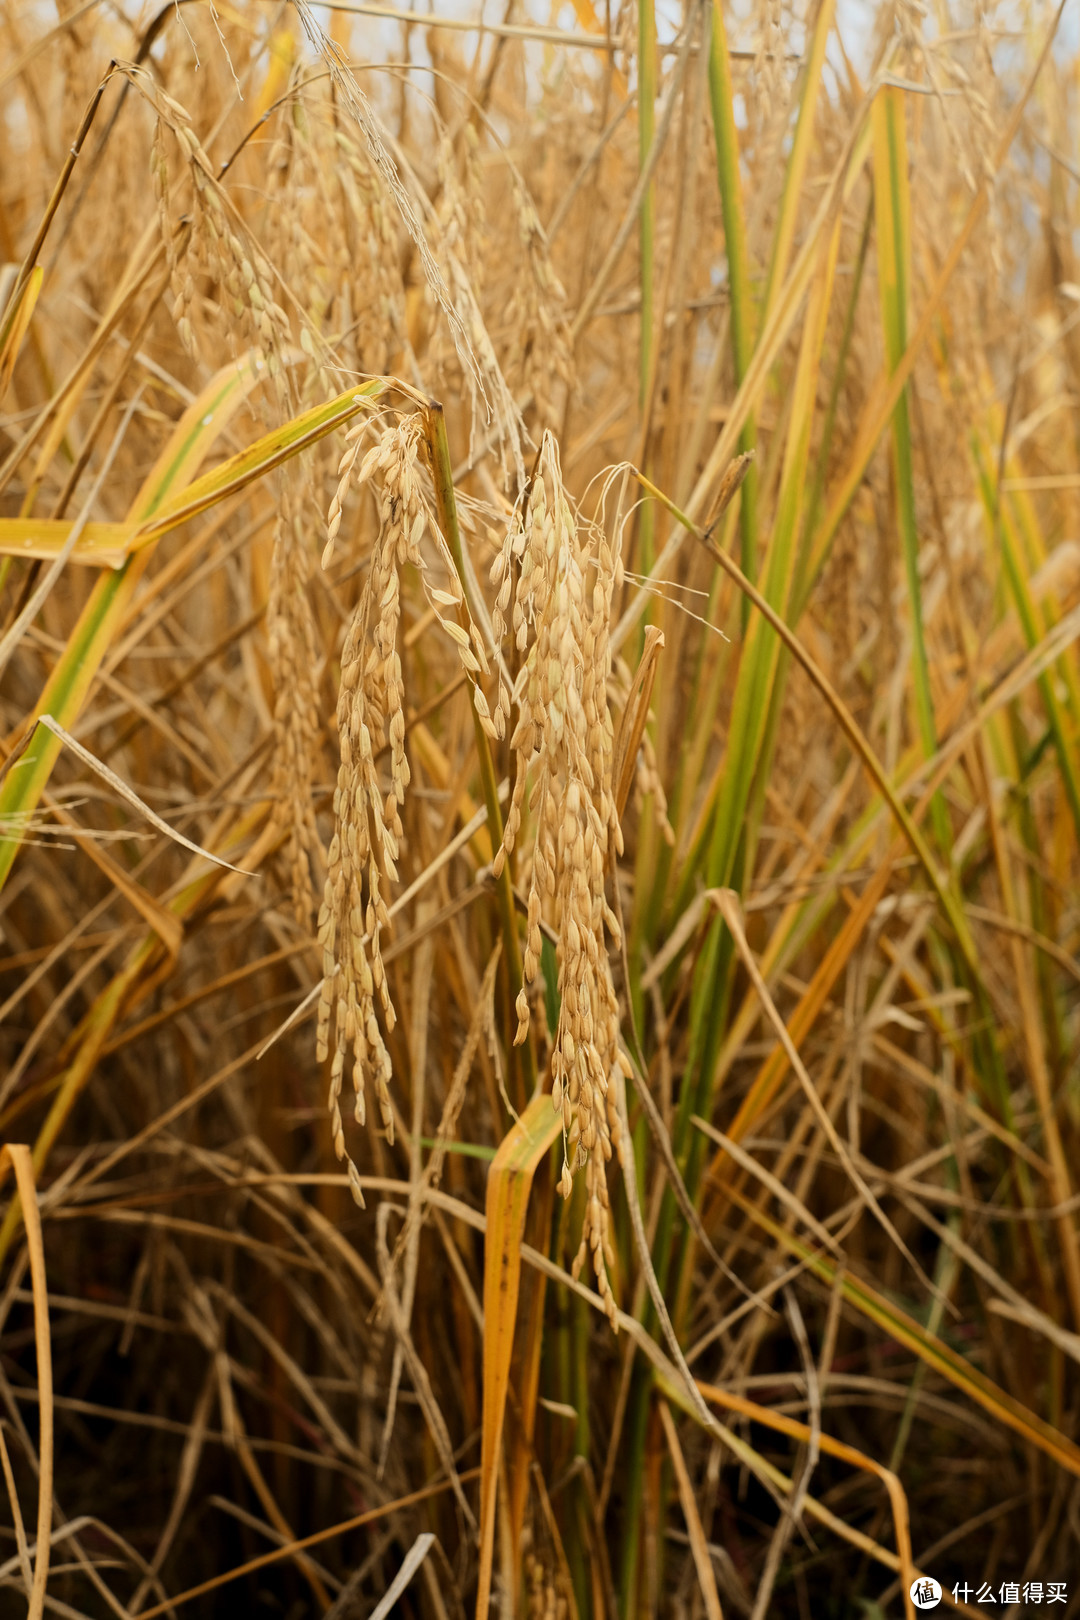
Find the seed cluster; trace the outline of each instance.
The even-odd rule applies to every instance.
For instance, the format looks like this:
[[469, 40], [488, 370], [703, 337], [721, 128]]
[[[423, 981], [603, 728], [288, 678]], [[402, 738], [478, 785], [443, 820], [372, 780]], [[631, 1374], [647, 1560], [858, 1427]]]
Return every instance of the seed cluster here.
[[[173, 296], [172, 313], [182, 343], [192, 359], [198, 357], [197, 329], [208, 310], [224, 327], [233, 353], [245, 348], [260, 354], [272, 391], [271, 400], [283, 416], [291, 415], [295, 406], [290, 379], [291, 323], [273, 294], [277, 283], [271, 260], [258, 245], [218, 179], [185, 108], [138, 68], [129, 68], [129, 78], [152, 104], [156, 115], [151, 151], [151, 173]], [[310, 570], [302, 513], [313, 484], [311, 464], [291, 464], [279, 474], [279, 493], [267, 611], [267, 632], [275, 696], [274, 717], [276, 737], [272, 789], [278, 822], [286, 830], [294, 910], [301, 924], [308, 926], [313, 908], [312, 862], [321, 863], [322, 854], [311, 801], [311, 786], [318, 773], [320, 739], [315, 680], [315, 629], [307, 587]], [[189, 177], [194, 201], [190, 232], [174, 232], [170, 211], [170, 169], [164, 131], [172, 132]], [[301, 324], [301, 344], [313, 360], [316, 353], [313, 322], [306, 317]], [[278, 209], [277, 242], [293, 242], [283, 223], [295, 210]], [[200, 298], [195, 283], [202, 275], [218, 288], [217, 298]], [[300, 257], [294, 252], [290, 270], [300, 269]], [[308, 376], [318, 378], [321, 367], [313, 363]]]
[[551, 427], [559, 416], [560, 394], [572, 383], [572, 350], [565, 308], [565, 292], [552, 266], [546, 238], [533, 203], [516, 173], [513, 177], [518, 234], [524, 262], [524, 273], [514, 279], [504, 324], [512, 336], [507, 365], [508, 376], [531, 392], [540, 423]]
[[207, 272], [224, 291], [230, 341], [248, 347], [262, 351], [283, 412], [291, 409], [286, 354], [292, 340], [290, 324], [283, 307], [274, 299], [275, 279], [269, 260], [240, 225], [239, 219], [228, 215], [221, 190], [193, 153], [192, 171], [196, 193], [204, 209], [203, 229], [199, 237]]
[[[261, 351], [284, 410], [291, 406], [285, 357], [292, 338], [288, 316], [275, 298], [276, 280], [273, 268], [224, 189], [185, 108], [155, 84], [143, 70], [128, 66], [124, 70], [158, 115], [151, 150], [151, 173], [173, 290], [173, 313], [182, 342], [194, 359], [198, 353], [194, 319], [197, 312], [196, 278], [201, 272], [222, 289], [221, 299], [211, 303], [234, 351], [251, 348]], [[176, 250], [169, 211], [169, 169], [163, 134], [165, 127], [170, 128], [189, 171], [195, 205], [188, 247], [182, 263]]]
[[541, 1557], [531, 1551], [525, 1554], [524, 1565], [528, 1620], [565, 1620], [569, 1613], [569, 1606], [557, 1582], [556, 1571]]
[[619, 1010], [605, 940], [619, 941], [619, 926], [604, 892], [608, 862], [624, 848], [612, 787], [614, 743], [607, 688], [611, 669], [609, 622], [619, 563], [603, 530], [591, 542], [578, 524], [563, 488], [556, 441], [546, 433], [522, 523], [513, 528], [491, 571], [498, 592], [493, 622], [497, 638], [503, 636], [516, 572], [517, 582], [511, 620], [518, 651], [528, 652], [513, 689], [520, 716], [511, 740], [517, 772], [496, 867], [499, 871], [520, 834], [528, 776], [533, 782], [528, 808], [535, 824], [523, 982], [518, 998], [518, 1042], [526, 1037], [530, 1015], [527, 988], [538, 973], [542, 948], [541, 921], [546, 908], [555, 932], [560, 1009], [551, 1062], [553, 1104], [563, 1117], [564, 1163], [559, 1185], [564, 1198], [571, 1193], [573, 1171], [585, 1166], [587, 1204], [575, 1276], [591, 1248], [598, 1288], [613, 1322], [616, 1312], [604, 1261], [611, 1262], [606, 1166], [620, 1143], [616, 1101], [617, 1071], [631, 1072], [619, 1042]]
[[310, 89], [297, 96], [304, 117], [281, 121], [268, 161], [271, 200], [262, 237], [303, 315], [299, 345], [316, 363], [307, 369], [305, 399], [315, 400], [345, 387], [348, 374], [401, 372], [407, 346], [404, 285], [399, 240], [399, 218], [379, 172], [325, 99]]
[[[420, 219], [431, 203], [406, 172], [404, 179], [389, 151], [378, 117], [335, 43], [328, 38], [307, 0], [294, 0], [295, 9], [306, 35], [328, 69], [339, 102], [361, 130], [372, 165], [380, 174], [388, 201], [392, 203], [414, 244], [427, 288], [445, 320], [461, 370], [466, 391], [475, 406], [483, 405], [485, 414], [493, 417], [501, 443], [511, 449], [515, 466], [522, 474], [521, 417], [486, 333], [480, 309], [466, 267], [442, 240], [429, 241]], [[477, 353], [477, 340], [483, 344], [483, 353]], [[443, 271], [449, 271], [449, 288]]]
[[[365, 1084], [372, 1083], [387, 1139], [393, 1143], [394, 1123], [389, 1092], [392, 1064], [377, 1017], [376, 996], [389, 1034], [397, 1023], [381, 952], [381, 935], [391, 922], [381, 880], [395, 881], [403, 831], [401, 812], [411, 773], [405, 749], [404, 683], [397, 644], [400, 619], [400, 573], [407, 563], [417, 570], [428, 601], [471, 679], [486, 669], [482, 641], [475, 627], [445, 616], [450, 608], [466, 619], [463, 594], [446, 547], [429, 513], [417, 460], [425, 428], [420, 415], [390, 425], [365, 455], [354, 481], [359, 488], [370, 482], [376, 493], [380, 527], [372, 550], [367, 578], [346, 634], [337, 707], [340, 762], [333, 804], [335, 820], [317, 934], [323, 953], [323, 974], [317, 1030], [317, 1056], [322, 1063], [333, 1049], [328, 1105], [336, 1155], [346, 1161], [354, 1195], [362, 1205], [358, 1174], [346, 1150], [340, 1100], [347, 1051], [351, 1048], [356, 1122], [365, 1124]], [[324, 567], [331, 559], [364, 430], [362, 425], [352, 429], [339, 468], [339, 484], [330, 509]], [[446, 570], [447, 588], [433, 586], [422, 547], [426, 533]], [[379, 781], [375, 758], [384, 748], [390, 751], [390, 783], [385, 793]]]
[[[485, 236], [478, 167], [475, 160], [475, 134], [472, 130], [464, 142], [464, 178], [459, 178], [453, 145], [445, 136], [440, 142], [437, 159], [441, 195], [436, 217], [439, 260], [454, 300], [455, 309], [468, 336], [478, 376], [479, 388], [502, 448], [504, 463], [512, 461], [519, 489], [525, 483], [525, 468], [522, 450], [523, 426], [518, 407], [502, 370], [481, 309], [478, 284], [480, 269], [491, 255]], [[461, 374], [472, 400], [474, 424], [477, 419], [478, 393], [468, 372]], [[432, 346], [433, 353], [444, 368], [451, 357], [435, 335]], [[429, 284], [428, 297], [433, 300], [435, 292]]]
[[352, 237], [343, 236], [343, 250], [351, 256], [350, 294], [354, 308], [342, 312], [342, 325], [345, 329], [355, 321], [358, 362], [366, 372], [387, 371], [399, 350], [407, 344], [405, 286], [402, 273], [397, 213], [383, 186], [382, 177], [365, 150], [344, 129], [336, 133], [337, 155], [336, 173], [353, 222], [359, 253], [352, 245]]
[[268, 648], [274, 686], [275, 753], [273, 786], [277, 820], [288, 831], [288, 853], [294, 914], [304, 927], [309, 929], [314, 906], [311, 862], [322, 863], [322, 848], [316, 825], [311, 785], [316, 775], [321, 731], [318, 710], [314, 624], [308, 589], [311, 566], [303, 516], [303, 486], [290, 463], [279, 472], [278, 510], [270, 574], [267, 614]]

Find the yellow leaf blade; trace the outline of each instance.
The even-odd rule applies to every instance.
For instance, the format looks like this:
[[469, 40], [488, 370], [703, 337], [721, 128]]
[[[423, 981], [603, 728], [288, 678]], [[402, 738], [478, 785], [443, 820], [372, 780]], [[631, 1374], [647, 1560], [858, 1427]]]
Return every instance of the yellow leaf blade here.
[[36, 265], [28, 278], [15, 305], [4, 312], [0, 321], [0, 403], [2, 403], [10, 384], [21, 345], [29, 326], [42, 284], [44, 270]]
[[480, 1525], [480, 1571], [476, 1613], [479, 1620], [486, 1620], [490, 1591], [494, 1545], [497, 1478], [520, 1280], [522, 1238], [529, 1194], [536, 1169], [561, 1132], [561, 1115], [554, 1110], [549, 1093], [536, 1095], [501, 1143], [489, 1170], [486, 1201], [483, 1388]]
[[[251, 484], [298, 452], [346, 423], [386, 388], [382, 378], [350, 389], [254, 441], [250, 446], [190, 483], [186, 482], [206, 453], [208, 437], [218, 433], [242, 401], [236, 395], [233, 367], [218, 375], [223, 386], [207, 390], [181, 421], [171, 442], [143, 486], [129, 520], [121, 523], [87, 522], [72, 551], [71, 560], [96, 566], [120, 567], [132, 554]], [[51, 560], [61, 552], [72, 529], [72, 521], [24, 517], [0, 520], [0, 554]], [[259, 363], [244, 373], [249, 387], [258, 381]]]
[[[31, 559], [50, 560], [61, 554], [72, 527], [72, 520], [30, 517], [0, 519], [0, 554]], [[90, 522], [85, 525], [70, 555], [70, 561], [97, 566], [120, 567], [128, 554], [138, 526], [134, 523]]]

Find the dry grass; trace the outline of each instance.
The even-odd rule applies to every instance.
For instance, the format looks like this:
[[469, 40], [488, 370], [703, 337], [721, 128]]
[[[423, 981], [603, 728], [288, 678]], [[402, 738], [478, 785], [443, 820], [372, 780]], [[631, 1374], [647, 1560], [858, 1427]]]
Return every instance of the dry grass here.
[[1002, 1582], [1066, 1583], [1062, 1615], [1080, 1612], [1080, 1258], [1075, 1167], [1080, 1149], [1080, 305], [1076, 19], [1052, 6], [794, 6], [507, 7], [480, 38], [445, 8], [416, 21], [296, 8], [29, 9], [1, 0], [0, 99], [0, 1142], [33, 1146], [0, 1158], [0, 1582], [3, 1613], [446, 1615], [484, 1608], [538, 1617], [911, 1615], [911, 1574], [999, 1599]]

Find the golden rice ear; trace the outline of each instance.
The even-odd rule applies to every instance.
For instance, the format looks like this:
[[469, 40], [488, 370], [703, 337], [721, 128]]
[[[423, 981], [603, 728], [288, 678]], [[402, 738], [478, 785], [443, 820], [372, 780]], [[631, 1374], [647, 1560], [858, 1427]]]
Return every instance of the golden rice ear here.
[[273, 784], [278, 819], [287, 830], [293, 911], [301, 925], [309, 929], [316, 901], [311, 868], [322, 866], [322, 847], [315, 820], [312, 786], [317, 777], [320, 757], [320, 731], [316, 682], [315, 629], [309, 594], [310, 561], [301, 510], [304, 489], [290, 466], [279, 473], [279, 502], [271, 564], [267, 613], [271, 668], [275, 697], [274, 711], [275, 745]]
[[512, 172], [518, 242], [522, 263], [521, 272], [510, 279], [511, 293], [503, 324], [513, 337], [506, 367], [511, 384], [530, 393], [540, 424], [548, 430], [558, 422], [574, 379], [573, 345], [567, 316], [565, 292], [552, 266], [546, 237], [535, 209], [521, 178]]
[[574, 1170], [584, 1168], [588, 1193], [578, 1267], [590, 1253], [599, 1291], [613, 1322], [616, 1310], [606, 1271], [609, 1219], [606, 1168], [612, 1154], [608, 1084], [618, 1060], [619, 1015], [606, 946], [614, 921], [603, 894], [612, 852], [622, 846], [613, 783], [614, 752], [607, 691], [611, 668], [609, 622], [616, 567], [608, 540], [580, 524], [563, 486], [557, 444], [545, 432], [520, 531], [524, 538], [514, 612], [518, 643], [526, 655], [514, 688], [520, 716], [511, 741], [516, 776], [497, 864], [517, 841], [524, 813], [526, 778], [536, 783], [529, 804], [535, 830], [528, 900], [529, 938], [518, 1005], [520, 1039], [528, 1027], [529, 1003], [526, 988], [540, 970], [540, 921], [546, 908], [555, 937], [560, 1008], [552, 1055], [552, 1103], [563, 1115], [564, 1157], [558, 1190], [569, 1197]]
[[[316, 1048], [321, 1059], [333, 1049], [330, 1109], [337, 1157], [347, 1158], [339, 1102], [346, 1052], [351, 1047], [357, 1121], [364, 1123], [364, 1088], [371, 1082], [388, 1142], [393, 1140], [394, 1121], [389, 1092], [392, 1067], [376, 1011], [377, 997], [388, 1033], [396, 1021], [381, 953], [381, 936], [391, 921], [381, 885], [395, 880], [403, 833], [401, 813], [412, 774], [405, 751], [404, 683], [398, 644], [401, 608], [400, 573], [407, 563], [424, 576], [427, 567], [419, 544], [427, 519], [416, 466], [419, 426], [415, 417], [389, 425], [364, 458], [358, 482], [372, 481], [381, 519], [367, 574], [344, 640], [337, 710], [340, 760], [333, 803], [335, 823], [317, 935], [323, 950], [324, 974]], [[359, 435], [341, 463], [342, 478], [330, 512], [338, 514], [361, 440]], [[390, 755], [390, 789], [384, 796], [376, 768], [375, 753], [385, 747]]]

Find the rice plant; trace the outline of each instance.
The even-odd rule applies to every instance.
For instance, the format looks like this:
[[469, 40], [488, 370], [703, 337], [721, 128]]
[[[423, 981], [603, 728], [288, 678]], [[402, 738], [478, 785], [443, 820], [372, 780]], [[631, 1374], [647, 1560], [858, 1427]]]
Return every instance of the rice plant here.
[[954, 1613], [1080, 1611], [1080, 744], [1080, 176], [1077, 18], [1067, 5], [575, 0], [572, 6], [185, 5], [28, 7], [0, 0], [0, 1431], [2, 1612], [123, 1617], [229, 1613], [619, 1620], [664, 1616], [912, 1617], [935, 1594]]

